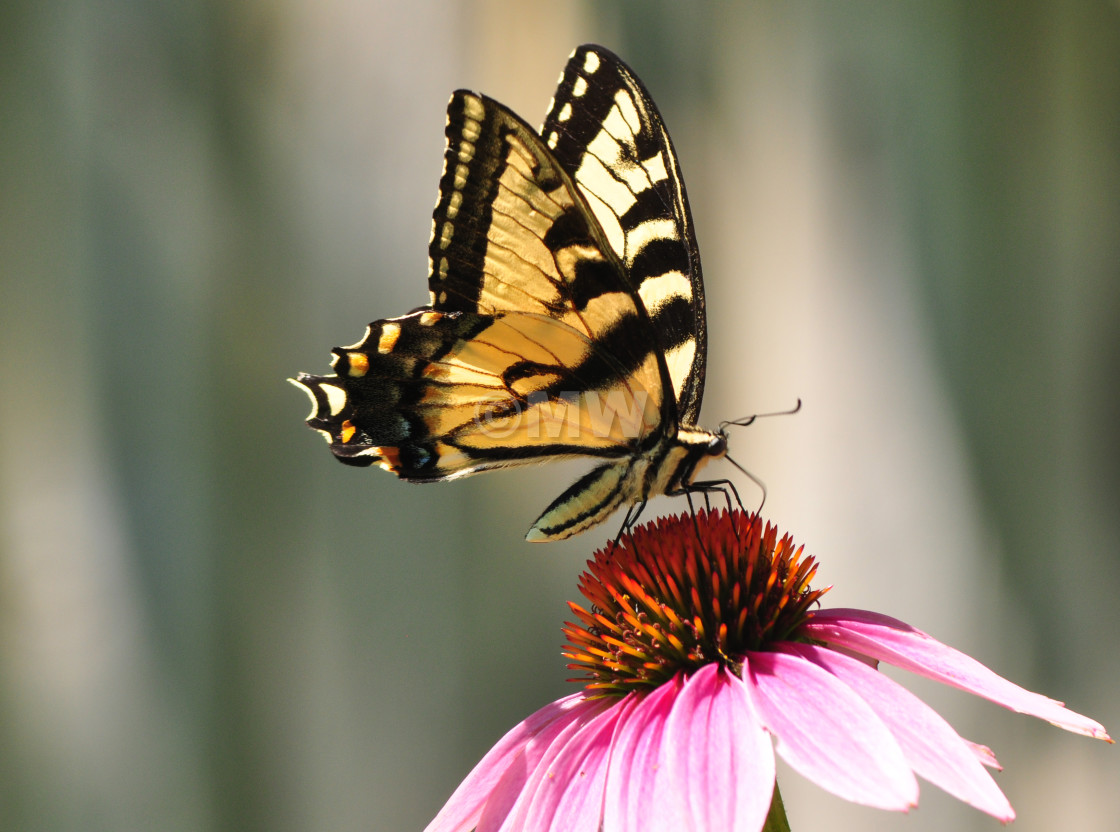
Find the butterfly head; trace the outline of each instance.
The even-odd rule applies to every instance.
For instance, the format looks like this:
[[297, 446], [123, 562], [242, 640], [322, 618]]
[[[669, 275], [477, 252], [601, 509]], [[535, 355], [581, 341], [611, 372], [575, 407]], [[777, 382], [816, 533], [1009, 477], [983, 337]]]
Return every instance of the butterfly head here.
[[713, 432], [698, 428], [688, 428], [682, 427], [678, 430], [677, 441], [680, 446], [690, 450], [697, 459], [716, 458], [724, 456], [727, 450], [728, 436], [726, 429], [721, 426], [720, 430]]
[[712, 460], [726, 457], [728, 442], [726, 431], [722, 428], [716, 432], [695, 428], [682, 428], [678, 431], [676, 445], [676, 454], [670, 453], [665, 459], [662, 469], [662, 476], [658, 478], [659, 486], [656, 493], [673, 493], [693, 482], [699, 470]]

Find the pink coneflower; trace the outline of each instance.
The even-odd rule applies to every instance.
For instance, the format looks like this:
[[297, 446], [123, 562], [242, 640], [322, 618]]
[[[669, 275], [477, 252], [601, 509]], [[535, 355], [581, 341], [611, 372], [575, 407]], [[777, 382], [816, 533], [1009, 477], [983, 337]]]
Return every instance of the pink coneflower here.
[[876, 671], [879, 660], [957, 687], [1071, 731], [1109, 740], [1102, 726], [1052, 700], [1016, 686], [965, 655], [896, 619], [857, 609], [813, 609], [824, 591], [808, 587], [817, 567], [788, 537], [741, 514], [700, 512], [641, 526], [617, 546], [598, 551], [580, 581], [591, 610], [570, 604], [580, 623], [566, 626], [570, 667], [583, 673], [584, 690], [542, 708], [503, 737], [466, 778], [428, 828], [428, 832], [684, 832], [758, 832], [766, 821], [775, 784], [775, 750], [791, 767], [838, 796], [874, 807], [904, 811], [918, 804], [918, 775], [1003, 822], [1014, 819], [1014, 810], [983, 766], [999, 767], [990, 750], [962, 739], [940, 716], [902, 686]]

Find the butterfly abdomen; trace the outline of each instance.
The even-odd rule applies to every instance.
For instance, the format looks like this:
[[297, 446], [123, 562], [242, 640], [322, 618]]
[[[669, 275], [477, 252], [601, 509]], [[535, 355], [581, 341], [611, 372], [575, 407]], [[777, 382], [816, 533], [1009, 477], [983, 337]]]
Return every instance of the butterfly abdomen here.
[[694, 428], [682, 428], [675, 437], [664, 437], [652, 448], [619, 461], [599, 466], [571, 486], [546, 509], [530, 529], [525, 539], [534, 542], [564, 539], [597, 525], [620, 507], [643, 503], [657, 496], [680, 493], [691, 484], [698, 470], [709, 460], [723, 455], [727, 449], [724, 435]]

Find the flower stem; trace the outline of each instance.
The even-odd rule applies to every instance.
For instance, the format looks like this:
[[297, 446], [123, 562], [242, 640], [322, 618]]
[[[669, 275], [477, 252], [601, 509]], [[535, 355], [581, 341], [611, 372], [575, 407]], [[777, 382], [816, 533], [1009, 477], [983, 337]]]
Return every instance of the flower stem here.
[[764, 825], [761, 832], [790, 832], [790, 828], [786, 814], [784, 809], [784, 805], [776, 779], [775, 781], [771, 805]]

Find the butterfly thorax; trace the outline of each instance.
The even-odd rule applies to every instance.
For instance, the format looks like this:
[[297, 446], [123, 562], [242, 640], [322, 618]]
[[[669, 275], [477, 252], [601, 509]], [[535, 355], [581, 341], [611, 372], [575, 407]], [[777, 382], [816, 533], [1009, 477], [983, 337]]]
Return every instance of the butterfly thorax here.
[[700, 428], [681, 427], [677, 431], [675, 437], [666, 440], [666, 447], [660, 462], [656, 467], [655, 476], [649, 484], [648, 492], [641, 497], [645, 499], [664, 494], [676, 494], [686, 489], [694, 480], [700, 468], [712, 459], [725, 456], [727, 448], [727, 439], [724, 434], [711, 432]]

